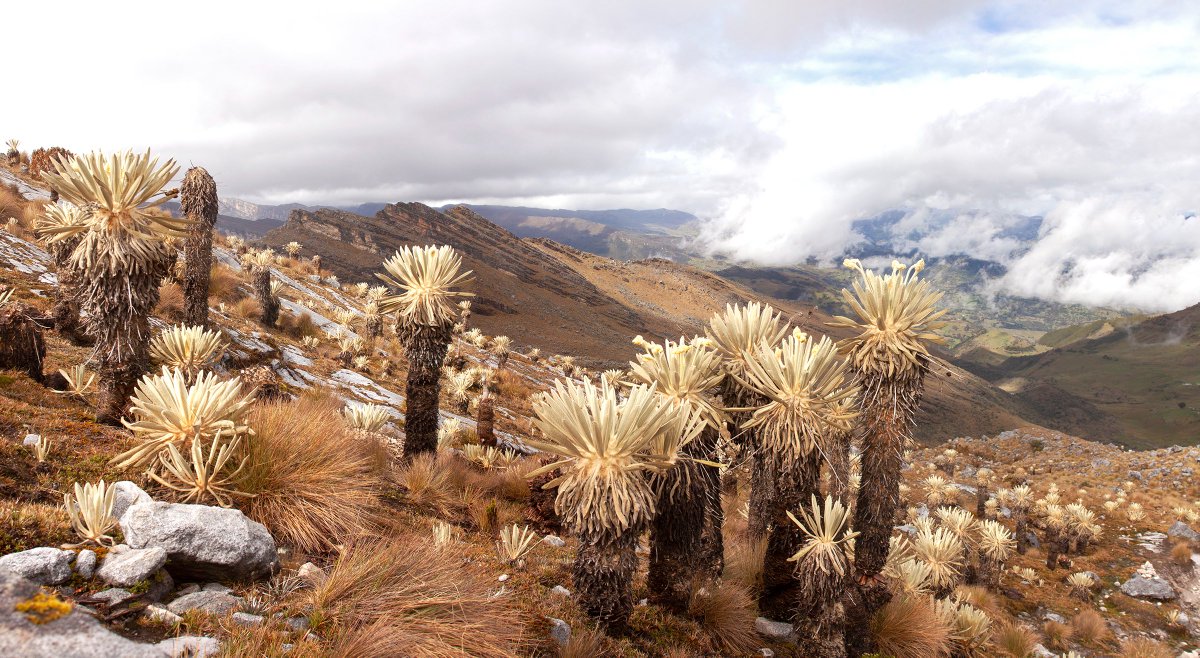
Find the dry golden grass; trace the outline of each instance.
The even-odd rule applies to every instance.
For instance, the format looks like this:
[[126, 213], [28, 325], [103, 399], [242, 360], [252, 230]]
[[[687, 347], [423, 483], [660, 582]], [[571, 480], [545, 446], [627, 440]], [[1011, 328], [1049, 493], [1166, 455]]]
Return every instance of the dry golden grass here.
[[319, 634], [342, 633], [339, 654], [350, 656], [409, 656], [417, 658], [464, 655], [497, 658], [516, 656], [523, 643], [524, 620], [505, 596], [491, 596], [492, 578], [463, 564], [456, 555], [434, 546], [429, 538], [408, 535], [389, 538], [364, 537], [352, 542], [334, 565], [325, 581], [309, 593], [308, 602], [320, 624], [313, 629]]
[[262, 311], [261, 306], [257, 300], [251, 297], [246, 297], [235, 303], [232, 310], [235, 315], [246, 320], [256, 320], [261, 317]]
[[56, 546], [76, 539], [71, 529], [68, 515], [61, 506], [11, 501], [1, 501], [0, 506], [0, 555], [26, 550], [42, 546]]
[[934, 658], [948, 655], [951, 630], [937, 613], [929, 598], [921, 596], [896, 596], [876, 613], [871, 625], [871, 632], [877, 644], [880, 654], [900, 658]]
[[1110, 637], [1110, 631], [1103, 617], [1095, 610], [1086, 609], [1080, 612], [1073, 617], [1071, 621], [1074, 636], [1077, 641], [1086, 646], [1094, 646]]
[[1068, 643], [1071, 637], [1073, 630], [1071, 626], [1064, 623], [1053, 621], [1048, 621], [1043, 626], [1043, 634], [1046, 640], [1046, 647], [1060, 651], [1065, 651], [1068, 647]]
[[615, 655], [615, 649], [612, 642], [607, 636], [591, 627], [583, 626], [572, 629], [571, 636], [567, 644], [559, 650], [559, 658], [595, 658], [601, 656]]
[[993, 631], [992, 638], [999, 655], [1015, 658], [1027, 658], [1033, 655], [1034, 650], [1038, 643], [1038, 638], [1032, 631], [1017, 623], [1003, 625]]
[[[220, 651], [216, 654], [216, 658], [244, 658], [250, 656], [257, 658], [317, 658], [329, 655], [326, 650], [314, 642], [291, 639], [288, 634], [271, 625], [264, 625], [247, 627], [236, 624], [227, 624], [226, 632], [222, 634]], [[285, 648], [285, 644], [292, 645]]]
[[184, 317], [185, 298], [181, 288], [177, 283], [166, 283], [159, 287], [160, 299], [154, 310], [154, 314], [174, 322], [181, 322]]
[[445, 515], [458, 507], [458, 488], [453, 478], [457, 470], [453, 468], [455, 462], [461, 461], [452, 456], [440, 454], [423, 453], [416, 456], [407, 464], [399, 468], [396, 474], [396, 480], [404, 489], [406, 502], [429, 512]]
[[715, 644], [723, 650], [723, 654], [742, 655], [752, 651], [761, 643], [755, 628], [755, 620], [757, 616], [757, 603], [746, 588], [731, 582], [725, 582], [719, 586], [697, 591], [693, 595], [689, 604], [688, 615], [696, 619]]
[[1173, 658], [1177, 654], [1161, 643], [1152, 639], [1143, 637], [1139, 637], [1122, 642], [1120, 655], [1124, 658]]
[[763, 566], [763, 559], [765, 555], [767, 546], [767, 538], [752, 540], [741, 537], [732, 537], [727, 535], [725, 546], [726, 551], [723, 578], [750, 591], [756, 591], [762, 586]]
[[967, 603], [987, 614], [990, 618], [997, 619], [1006, 614], [1003, 603], [995, 593], [985, 587], [972, 585], [960, 585], [955, 590], [956, 595]]
[[267, 526], [280, 542], [308, 551], [326, 550], [374, 526], [378, 519], [380, 493], [385, 483], [379, 466], [378, 446], [361, 437], [351, 435], [340, 415], [341, 401], [331, 395], [311, 394], [290, 402], [261, 404], [254, 409], [246, 421], [256, 432], [247, 442], [248, 461], [239, 488], [256, 496], [240, 504], [249, 516]]
[[210, 268], [209, 298], [228, 303], [235, 303], [244, 297], [240, 290], [241, 279], [235, 271], [225, 265], [217, 263]]
[[1179, 542], [1173, 546], [1170, 554], [1173, 562], [1181, 566], [1191, 566], [1193, 550], [1188, 542]]
[[26, 202], [21, 194], [11, 185], [6, 186], [0, 186], [0, 225], [6, 224], [9, 217], [21, 218], [26, 204]]
[[278, 322], [278, 328], [284, 333], [294, 338], [301, 339], [308, 336], [320, 336], [322, 333], [309, 313], [303, 313], [298, 315], [285, 311], [281, 313]]

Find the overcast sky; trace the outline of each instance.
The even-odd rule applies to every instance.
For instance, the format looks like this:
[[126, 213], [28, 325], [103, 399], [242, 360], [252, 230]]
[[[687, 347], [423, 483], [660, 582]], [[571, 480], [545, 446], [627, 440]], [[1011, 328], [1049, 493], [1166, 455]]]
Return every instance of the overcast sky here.
[[[796, 0], [741, 2], [571, 2], [342, 2], [22, 3], [3, 9], [10, 94], [0, 110], [0, 128], [30, 146], [59, 144], [77, 151], [145, 146], [212, 171], [223, 194], [261, 202], [466, 201], [576, 208], [679, 208], [706, 219], [704, 242], [711, 249], [770, 264], [790, 264], [811, 256], [832, 261], [857, 240], [849, 222], [890, 209], [906, 210], [910, 225], [940, 210], [965, 214], [917, 246], [930, 254], [979, 253], [1011, 265], [1001, 287], [1014, 293], [1079, 302], [1171, 311], [1200, 301], [1200, 222], [1189, 218], [1200, 204], [1200, 13], [1183, 2]], [[1045, 215], [1042, 237], [1032, 250], [1018, 253], [998, 232], [1017, 214]]]

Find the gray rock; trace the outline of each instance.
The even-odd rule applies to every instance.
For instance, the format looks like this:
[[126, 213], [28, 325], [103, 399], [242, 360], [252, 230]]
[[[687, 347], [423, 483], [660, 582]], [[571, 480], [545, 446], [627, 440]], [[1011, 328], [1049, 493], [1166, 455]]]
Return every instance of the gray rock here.
[[142, 489], [136, 484], [131, 481], [118, 481], [112, 485], [115, 490], [112, 514], [114, 518], [119, 519], [131, 507], [136, 504], [153, 502], [152, 498]]
[[790, 641], [794, 641], [794, 628], [792, 624], [784, 622], [775, 621], [762, 617], [757, 617], [755, 621], [755, 628], [757, 632], [766, 637], [777, 640]]
[[549, 591], [553, 594], [565, 597], [570, 597], [571, 593], [568, 589], [561, 585], [557, 585]]
[[165, 569], [160, 569], [151, 579], [151, 583], [149, 588], [143, 596], [146, 600], [156, 602], [161, 601], [174, 591], [174, 580]]
[[75, 557], [74, 552], [50, 547], [40, 547], [0, 557], [0, 570], [6, 570], [41, 585], [57, 585], [68, 581], [72, 574], [71, 564]]
[[1052, 652], [1043, 645], [1038, 643], [1034, 648], [1033, 655], [1039, 658], [1058, 658], [1058, 654]]
[[1171, 537], [1177, 537], [1185, 539], [1189, 541], [1200, 541], [1200, 534], [1181, 521], [1176, 521], [1169, 529], [1167, 534]]
[[1046, 621], [1051, 621], [1062, 624], [1068, 624], [1067, 620], [1063, 617], [1053, 612], [1046, 612], [1043, 616]]
[[167, 568], [174, 576], [240, 580], [267, 578], [278, 570], [279, 564], [275, 541], [264, 526], [247, 518], [239, 510], [199, 505], [154, 502], [135, 504], [119, 520], [127, 542], [133, 548], [162, 547], [168, 554]]
[[232, 621], [236, 624], [243, 626], [250, 627], [262, 625], [265, 620], [263, 616], [242, 612], [235, 612], [232, 616]]
[[102, 600], [109, 606], [116, 606], [133, 599], [137, 597], [137, 595], [125, 589], [119, 588], [110, 588], [108, 589], [94, 593], [91, 598]]
[[166, 564], [167, 554], [163, 548], [156, 546], [140, 549], [136, 549], [123, 544], [114, 547], [105, 558], [97, 573], [100, 578], [111, 585], [119, 587], [130, 587], [150, 578]]
[[28, 434], [23, 438], [22, 445], [26, 447], [35, 447], [42, 437], [38, 434]]
[[150, 621], [169, 625], [173, 625], [181, 622], [182, 618], [161, 605], [151, 604], [144, 609], [143, 616]]
[[565, 546], [565, 541], [560, 537], [556, 535], [548, 535], [542, 539], [544, 543], [553, 547], [561, 547]]
[[774, 651], [769, 648], [759, 648], [759, 655], [765, 658], [773, 658], [775, 655]]
[[307, 617], [299, 616], [295, 616], [286, 619], [284, 623], [291, 629], [295, 631], [304, 631], [310, 629], [310, 623]]
[[201, 591], [201, 585], [194, 583], [187, 583], [180, 586], [176, 591], [176, 596], [182, 596]]
[[1121, 591], [1127, 595], [1133, 597], [1157, 600], [1171, 600], [1176, 598], [1176, 592], [1169, 582], [1159, 577], [1149, 578], [1137, 575], [1124, 582], [1121, 586]]
[[957, 488], [960, 491], [969, 495], [977, 495], [978, 491], [976, 487], [959, 483], [955, 483], [953, 486]]
[[959, 476], [965, 479], [967, 479], [975, 477], [977, 473], [977, 469], [974, 467], [969, 465], [962, 468], [959, 473]]
[[202, 591], [176, 598], [167, 607], [171, 612], [181, 615], [190, 610], [197, 610], [216, 615], [223, 615], [234, 611], [243, 600], [222, 592], [206, 592]]
[[910, 524], [904, 524], [906, 525], [897, 526], [893, 529], [903, 532], [908, 535], [914, 537], [918, 534], [917, 528]]
[[89, 549], [84, 549], [79, 552], [74, 563], [74, 571], [81, 577], [85, 579], [90, 579], [94, 576], [98, 558], [96, 553]]
[[563, 620], [555, 618], [548, 618], [551, 624], [550, 634], [553, 640], [561, 647], [565, 647], [569, 642], [571, 635], [571, 628], [569, 624]]
[[220, 651], [220, 642], [213, 638], [198, 636], [182, 636], [161, 641], [157, 646], [172, 658], [214, 658]]
[[232, 593], [232, 589], [221, 583], [213, 582], [205, 584], [202, 588], [203, 591], [210, 592]]
[[104, 627], [95, 619], [81, 611], [78, 606], [64, 617], [39, 625], [29, 621], [24, 614], [16, 611], [15, 606], [38, 593], [38, 585], [7, 570], [0, 569], [0, 656], [19, 658], [109, 658], [117, 656], [124, 658], [165, 658], [166, 654], [156, 646], [139, 644], [118, 636]]

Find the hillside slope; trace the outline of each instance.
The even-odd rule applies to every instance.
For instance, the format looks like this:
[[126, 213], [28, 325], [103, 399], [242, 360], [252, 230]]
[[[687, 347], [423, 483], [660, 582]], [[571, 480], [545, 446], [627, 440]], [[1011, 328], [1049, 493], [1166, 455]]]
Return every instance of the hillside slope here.
[[[635, 353], [629, 340], [637, 334], [660, 338], [700, 332], [705, 321], [728, 304], [756, 300], [773, 304], [796, 324], [811, 332], [827, 333], [828, 315], [813, 308], [769, 298], [707, 272], [661, 259], [625, 262], [598, 256], [544, 239], [523, 240], [461, 205], [442, 212], [418, 203], [391, 204], [371, 218], [336, 210], [294, 211], [285, 226], [269, 232], [264, 241], [277, 247], [295, 239], [304, 245], [306, 255], [321, 254], [324, 266], [346, 282], [374, 281], [383, 259], [405, 244], [448, 243], [463, 253], [465, 264], [476, 273], [473, 323], [489, 334], [508, 334], [519, 345], [537, 346], [549, 352], [573, 354], [596, 366], [622, 366]], [[1034, 408], [951, 364], [931, 377], [920, 424], [922, 441], [939, 441], [962, 435], [990, 433], [1043, 419]]]
[[1079, 413], [1062, 415], [1054, 424], [1065, 431], [1139, 447], [1196, 443], [1200, 432], [1200, 304], [1177, 312], [1125, 324], [1088, 325], [1075, 332], [1062, 331], [1055, 338], [1060, 346], [1038, 355], [1008, 359], [990, 366], [972, 366], [976, 372], [1038, 406], [1063, 406], [1054, 401], [1070, 400]]

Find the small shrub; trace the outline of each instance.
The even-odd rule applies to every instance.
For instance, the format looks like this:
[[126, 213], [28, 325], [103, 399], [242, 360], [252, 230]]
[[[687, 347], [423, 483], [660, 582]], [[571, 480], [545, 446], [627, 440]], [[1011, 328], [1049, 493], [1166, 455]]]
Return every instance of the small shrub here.
[[880, 654], [900, 658], [923, 658], [946, 655], [949, 651], [951, 630], [944, 618], [940, 616], [930, 600], [922, 596], [897, 596], [877, 612], [871, 623], [871, 632], [877, 644]]
[[571, 637], [565, 646], [561, 648], [558, 655], [562, 658], [595, 658], [599, 656], [607, 656], [618, 655], [612, 641], [603, 633], [591, 627], [572, 628]]
[[1029, 441], [1029, 446], [1033, 452], [1041, 452], [1044, 450], [1045, 446], [1044, 440], [1036, 438]]

